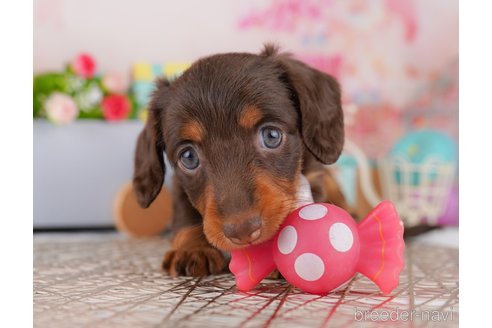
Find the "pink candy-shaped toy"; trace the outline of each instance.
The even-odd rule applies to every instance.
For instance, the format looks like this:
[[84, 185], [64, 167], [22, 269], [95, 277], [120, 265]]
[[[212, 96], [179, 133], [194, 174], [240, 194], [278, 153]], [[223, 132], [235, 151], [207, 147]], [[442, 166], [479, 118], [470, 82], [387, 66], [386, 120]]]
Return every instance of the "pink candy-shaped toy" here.
[[388, 201], [383, 201], [363, 220], [358, 225], [346, 211], [334, 205], [322, 203], [315, 203], [302, 206], [288, 216], [275, 237], [265, 243], [234, 251], [229, 266], [236, 279], [236, 283], [239, 289], [245, 291], [252, 289], [276, 267], [289, 283], [307, 292], [317, 294], [325, 294], [341, 286], [350, 280], [356, 272], [362, 273], [375, 283], [385, 295], [399, 285], [399, 275], [404, 265], [403, 252], [404, 254], [403, 226], [393, 204]]

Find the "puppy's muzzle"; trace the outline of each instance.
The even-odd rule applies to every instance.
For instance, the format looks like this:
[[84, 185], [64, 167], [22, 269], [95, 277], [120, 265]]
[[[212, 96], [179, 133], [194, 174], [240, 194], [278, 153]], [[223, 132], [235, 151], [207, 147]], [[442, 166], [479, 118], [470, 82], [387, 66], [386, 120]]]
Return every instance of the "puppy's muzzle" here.
[[242, 221], [238, 223], [231, 223], [225, 224], [223, 229], [225, 236], [229, 239], [235, 244], [240, 245], [244, 245], [249, 244], [253, 242], [259, 238], [261, 234], [261, 230], [262, 222], [260, 218], [256, 216]]

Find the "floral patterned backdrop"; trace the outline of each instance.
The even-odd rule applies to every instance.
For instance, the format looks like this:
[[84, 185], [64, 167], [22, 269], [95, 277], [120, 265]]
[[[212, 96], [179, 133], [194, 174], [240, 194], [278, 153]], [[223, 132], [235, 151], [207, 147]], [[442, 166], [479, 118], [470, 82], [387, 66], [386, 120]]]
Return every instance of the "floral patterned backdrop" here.
[[458, 118], [458, 14], [457, 1], [367, 0], [271, 0], [265, 5], [257, 5], [239, 19], [240, 30], [257, 29], [281, 36], [288, 35], [297, 41], [299, 50], [294, 53], [300, 59], [319, 69], [336, 76], [342, 85], [344, 93], [344, 105], [348, 135], [374, 157], [384, 154], [396, 139], [409, 130], [425, 127], [439, 129], [457, 138]]

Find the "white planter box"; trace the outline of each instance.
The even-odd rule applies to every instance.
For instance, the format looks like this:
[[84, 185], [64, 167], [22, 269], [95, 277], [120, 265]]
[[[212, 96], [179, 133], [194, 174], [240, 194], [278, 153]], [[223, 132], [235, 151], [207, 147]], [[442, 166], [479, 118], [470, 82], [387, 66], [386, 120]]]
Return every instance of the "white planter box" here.
[[110, 123], [98, 120], [80, 120], [65, 126], [56, 126], [47, 121], [35, 120], [33, 133], [34, 157], [33, 167], [34, 171], [34, 228], [108, 227], [113, 225], [112, 214], [112, 207], [115, 195], [121, 186], [131, 180], [133, 172], [133, 157], [138, 134], [143, 128], [143, 123], [138, 121], [128, 121], [116, 123]]

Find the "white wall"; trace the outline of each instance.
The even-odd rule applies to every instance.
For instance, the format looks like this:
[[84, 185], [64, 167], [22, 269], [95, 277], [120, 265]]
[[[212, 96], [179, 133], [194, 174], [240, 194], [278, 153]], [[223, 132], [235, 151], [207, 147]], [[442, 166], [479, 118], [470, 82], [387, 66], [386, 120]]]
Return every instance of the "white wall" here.
[[[98, 66], [102, 71], [113, 70], [128, 72], [131, 63], [140, 60], [153, 62], [176, 61], [190, 61], [202, 56], [217, 52], [240, 51], [259, 51], [263, 42], [275, 38], [264, 31], [252, 29], [238, 33], [239, 29], [237, 22], [241, 15], [262, 1], [241, 1], [219, 0], [196, 1], [192, 0], [146, 0], [132, 1], [110, 0], [34, 0], [34, 72], [61, 68], [61, 64], [70, 60], [79, 52], [86, 51], [92, 54], [98, 61]], [[284, 47], [295, 46], [295, 39], [285, 36], [280, 41]]]

